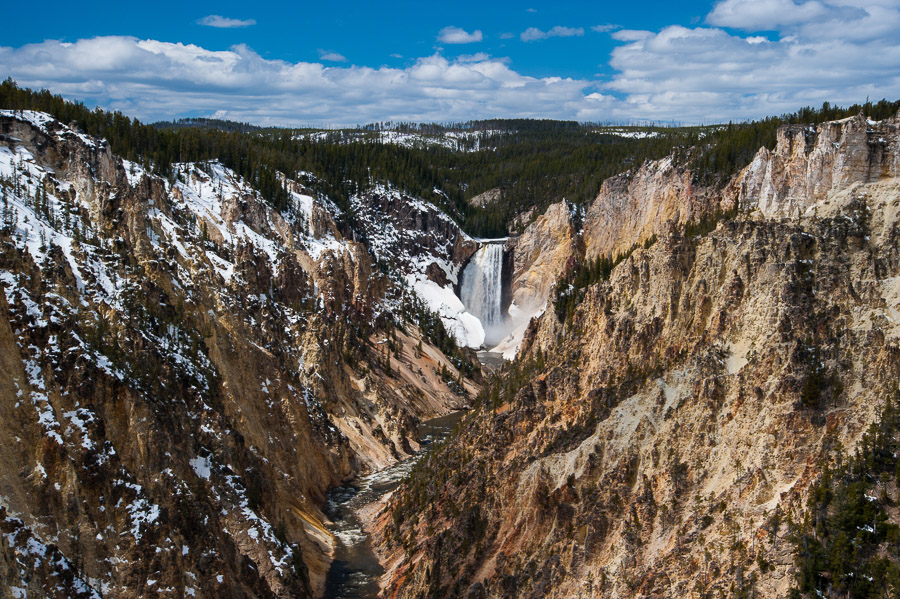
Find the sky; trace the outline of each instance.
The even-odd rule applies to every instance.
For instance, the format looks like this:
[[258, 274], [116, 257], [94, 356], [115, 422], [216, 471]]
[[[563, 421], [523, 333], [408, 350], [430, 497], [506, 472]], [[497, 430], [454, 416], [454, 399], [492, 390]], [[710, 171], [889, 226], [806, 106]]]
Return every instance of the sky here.
[[7, 24], [0, 36], [0, 78], [12, 77], [22, 86], [43, 89], [147, 121], [203, 116], [278, 126], [342, 126], [382, 121], [453, 122], [487, 118], [551, 118], [608, 123], [659, 122], [690, 124], [748, 120], [830, 102], [840, 105], [900, 97], [900, 0], [736, 0], [664, 2], [475, 1], [437, 2], [233, 2], [59, 2], [54, 0], [38, 5], [18, 2], [4, 8]]

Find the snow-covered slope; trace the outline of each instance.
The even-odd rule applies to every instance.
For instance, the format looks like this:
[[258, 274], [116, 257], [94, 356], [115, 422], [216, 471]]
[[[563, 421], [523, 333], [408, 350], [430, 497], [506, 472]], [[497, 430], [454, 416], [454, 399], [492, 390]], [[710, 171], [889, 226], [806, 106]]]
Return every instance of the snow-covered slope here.
[[487, 142], [490, 137], [502, 132], [493, 130], [475, 131], [447, 131], [437, 134], [413, 133], [393, 130], [371, 131], [355, 131], [335, 130], [299, 134], [295, 138], [321, 142], [350, 144], [354, 143], [372, 143], [391, 144], [409, 148], [445, 147], [451, 150], [463, 152], [472, 152], [490, 148]]
[[384, 304], [392, 283], [373, 268], [367, 248], [340, 234], [340, 210], [296, 181], [283, 178], [290, 202], [276, 211], [248, 183], [217, 161], [175, 165], [168, 180], [145, 172], [140, 165], [118, 159], [103, 140], [89, 138], [41, 113], [1, 111], [0, 126], [0, 369], [0, 569], [0, 592], [52, 597], [169, 594], [309, 596], [322, 586], [333, 540], [324, 529], [321, 507], [325, 490], [353, 473], [397, 461], [417, 448], [416, 422], [463, 405], [468, 401], [423, 365], [459, 376], [453, 364], [423, 338], [422, 364], [414, 356], [419, 334], [412, 326], [389, 345]]
[[466, 309], [456, 293], [460, 280], [461, 268], [478, 247], [478, 241], [469, 236], [448, 216], [433, 205], [384, 186], [377, 186], [371, 190], [351, 198], [352, 207], [367, 243], [377, 260], [385, 264], [417, 294], [429, 308], [440, 315], [445, 327], [456, 339], [461, 346], [479, 348], [484, 342], [484, 329], [479, 319]]

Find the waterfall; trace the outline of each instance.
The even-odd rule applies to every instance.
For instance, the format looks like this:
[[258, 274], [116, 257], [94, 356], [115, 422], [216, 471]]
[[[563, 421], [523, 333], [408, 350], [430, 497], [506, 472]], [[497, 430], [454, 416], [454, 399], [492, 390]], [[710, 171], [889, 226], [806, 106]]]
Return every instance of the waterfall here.
[[472, 258], [464, 270], [460, 294], [460, 298], [466, 309], [480, 320], [485, 331], [485, 345], [490, 347], [501, 341], [505, 335], [505, 319], [502, 313], [502, 272], [504, 243], [489, 243], [481, 247]]

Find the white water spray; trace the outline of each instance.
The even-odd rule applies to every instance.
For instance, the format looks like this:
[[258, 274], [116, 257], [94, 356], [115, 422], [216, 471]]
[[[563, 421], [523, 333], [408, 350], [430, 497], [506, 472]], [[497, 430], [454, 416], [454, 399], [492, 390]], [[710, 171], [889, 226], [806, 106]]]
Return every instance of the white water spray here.
[[501, 341], [507, 333], [506, 320], [502, 312], [502, 272], [504, 243], [489, 243], [479, 249], [464, 270], [460, 294], [460, 298], [467, 310], [480, 319], [485, 332], [485, 345], [491, 347]]

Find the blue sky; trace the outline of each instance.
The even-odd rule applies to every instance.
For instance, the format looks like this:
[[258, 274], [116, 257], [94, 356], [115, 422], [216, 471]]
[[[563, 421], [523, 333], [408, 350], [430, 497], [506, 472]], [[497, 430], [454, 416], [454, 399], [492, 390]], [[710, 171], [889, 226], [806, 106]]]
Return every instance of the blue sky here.
[[[505, 2], [395, 2], [390, 4], [367, 2], [227, 2], [205, 3], [162, 1], [136, 9], [132, 2], [91, 2], [91, 10], [76, 2], [53, 2], [41, 18], [28, 17], [30, 10], [14, 21], [18, 25], [5, 31], [0, 45], [17, 47], [51, 38], [71, 42], [95, 36], [124, 35], [170, 42], [192, 43], [213, 50], [226, 50], [236, 44], [247, 44], [263, 57], [294, 62], [320, 60], [320, 49], [341, 54], [354, 65], [403, 67], [441, 47], [446, 56], [464, 55], [479, 51], [510, 58], [517, 71], [536, 76], [562, 76], [587, 78], [609, 71], [607, 60], [615, 44], [609, 34], [592, 32], [590, 26], [613, 25], [629, 29], [656, 29], [673, 24], [690, 25], [701, 20], [711, 8], [711, 2], [660, 2], [626, 3], [537, 2], [524, 4]], [[555, 39], [553, 43], [522, 42], [519, 35], [531, 26], [546, 31], [555, 26], [584, 29], [584, 35]], [[440, 31], [450, 25], [472, 32], [482, 30], [482, 43], [446, 44], [437, 40]], [[218, 28], [200, 25], [197, 21], [211, 14], [237, 20], [252, 20], [256, 23], [246, 27]], [[503, 39], [502, 34], [512, 34], [513, 38]]]
[[842, 103], [900, 97], [900, 0], [722, 0], [715, 2], [534, 2], [525, 4], [505, 2], [281, 3], [267, 1], [199, 3], [161, 1], [153, 3], [93, 2], [88, 10], [82, 3], [44, 2], [37, 17], [28, 5], [16, 2], [0, 43], [0, 75], [148, 120], [186, 116], [212, 115], [264, 124], [334, 125], [386, 120], [440, 121], [522, 116], [617, 122], [640, 120], [707, 122], [753, 118], [828, 101]]

